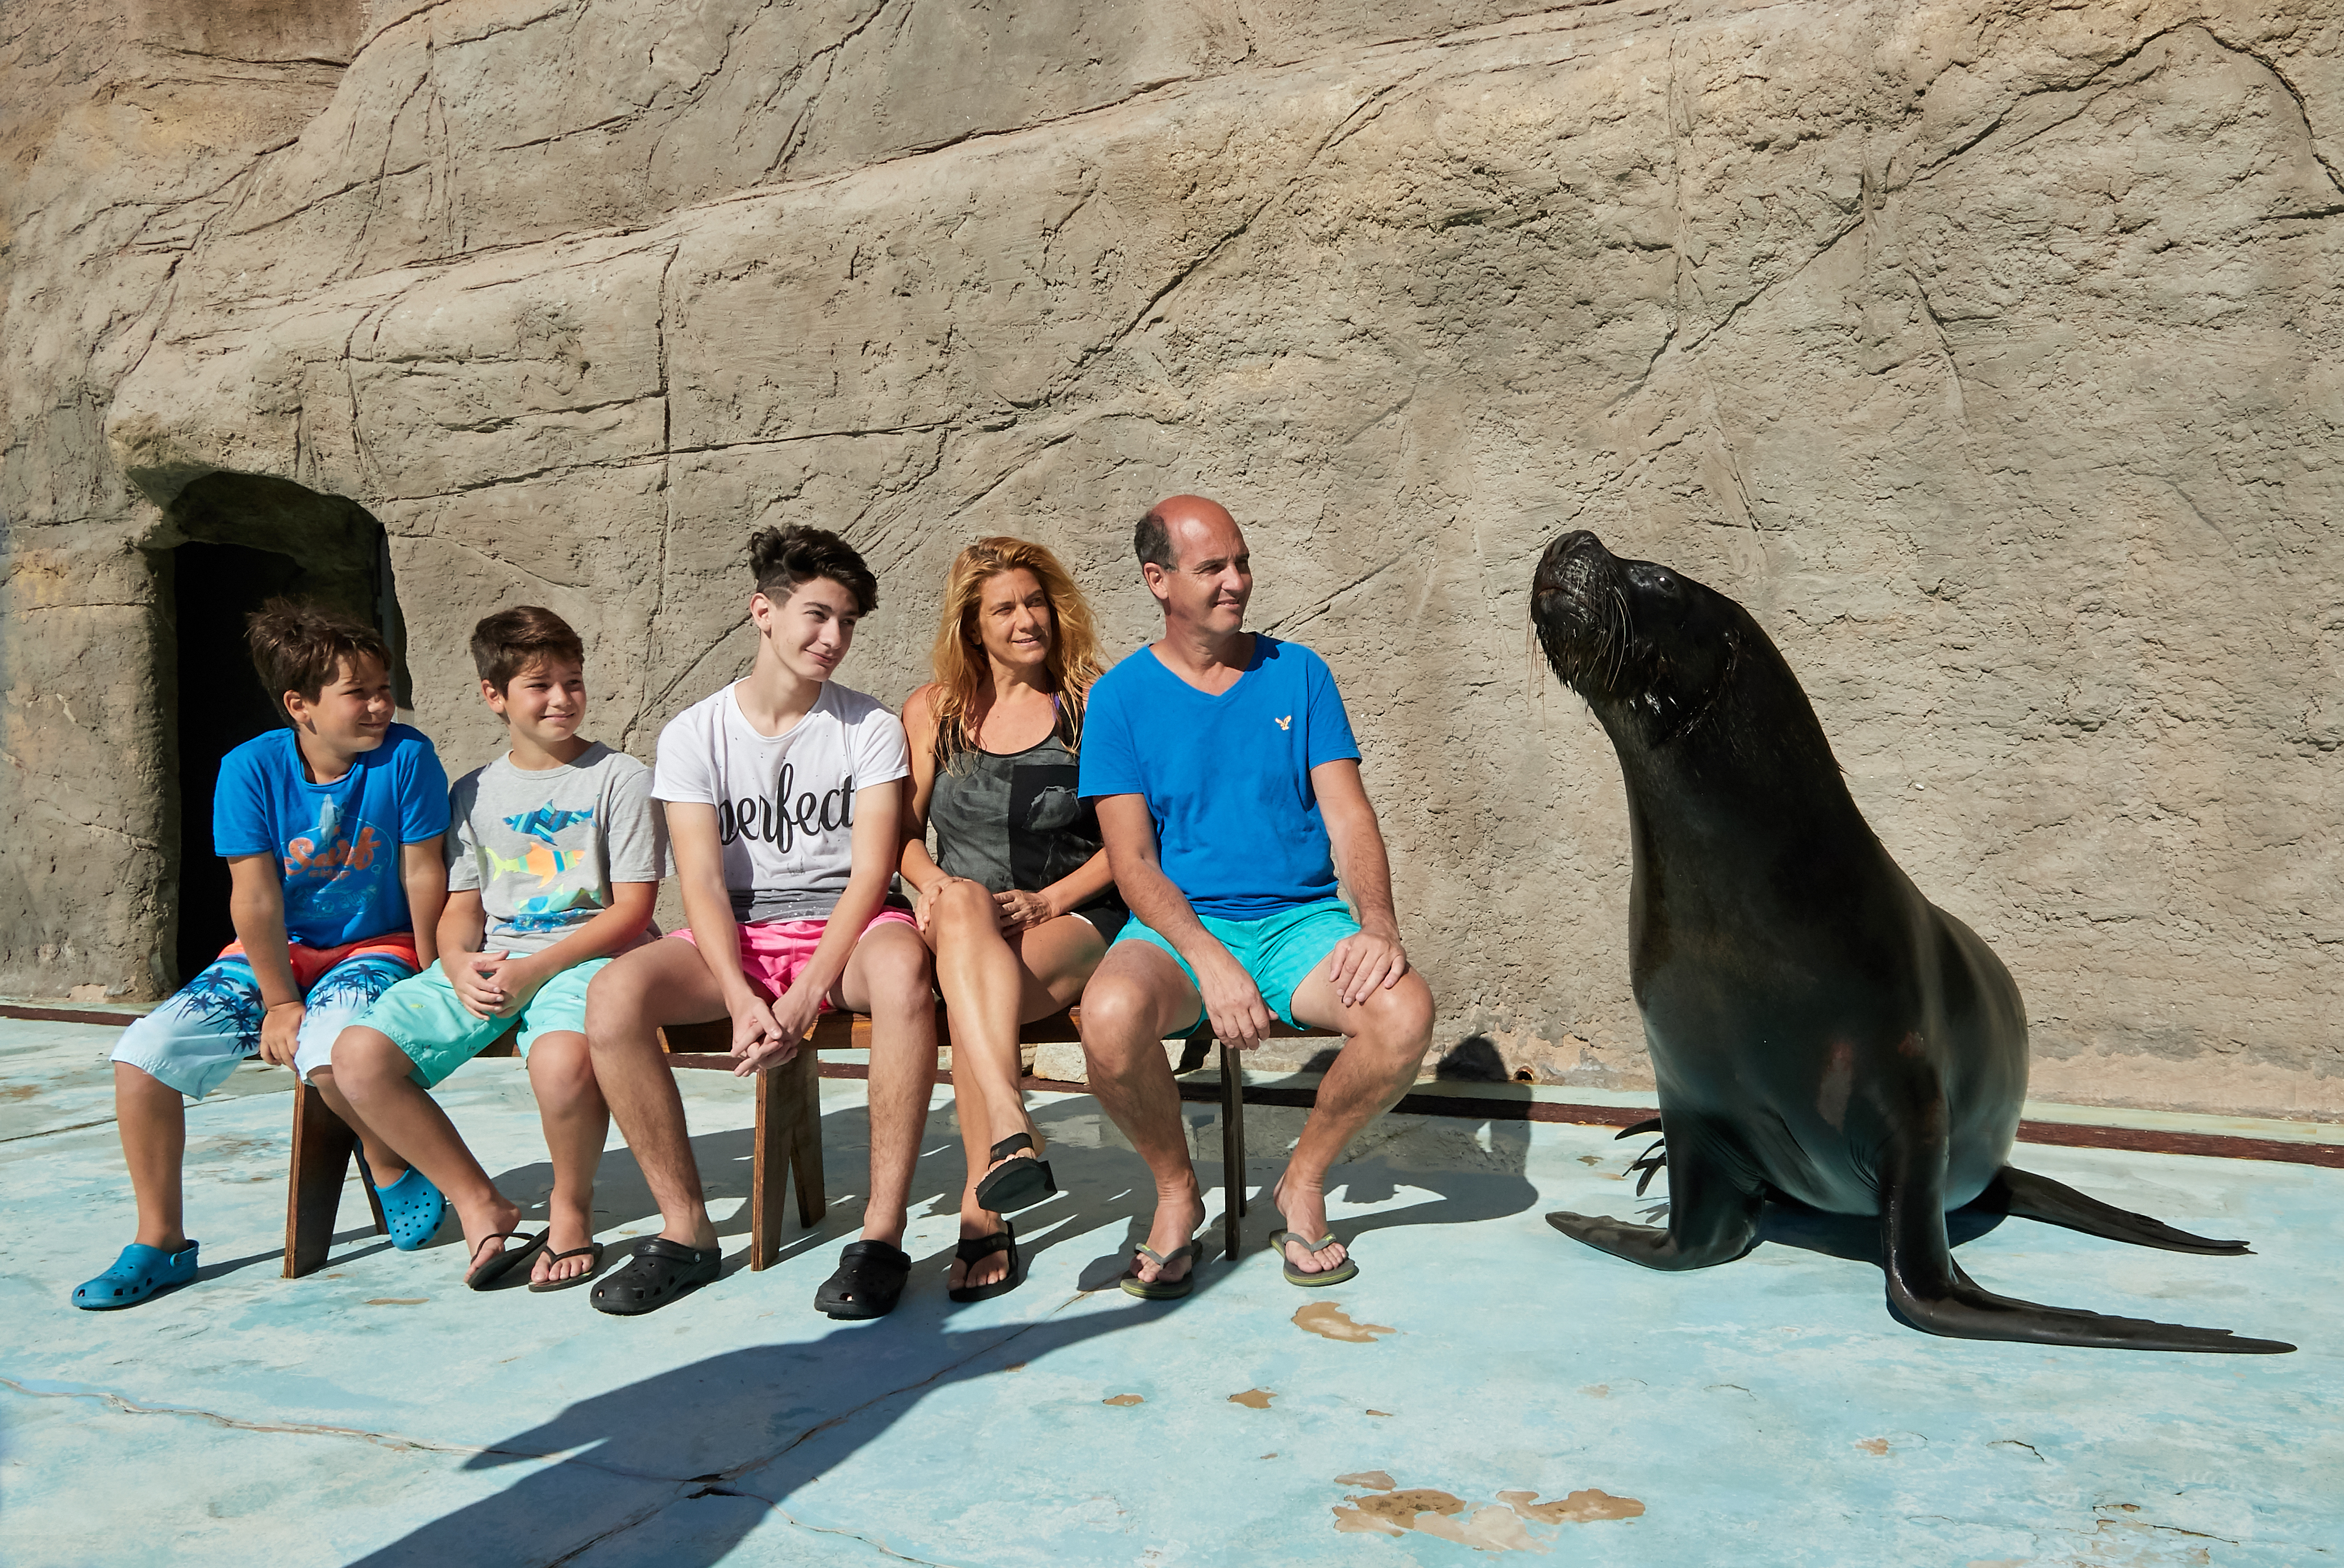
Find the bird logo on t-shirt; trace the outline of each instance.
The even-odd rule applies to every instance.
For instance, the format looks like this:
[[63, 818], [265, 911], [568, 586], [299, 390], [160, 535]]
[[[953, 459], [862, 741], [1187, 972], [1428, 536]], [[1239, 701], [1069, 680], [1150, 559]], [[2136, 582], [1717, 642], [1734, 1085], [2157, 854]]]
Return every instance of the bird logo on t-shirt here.
[[1292, 715], [1277, 718], [1274, 721], [1282, 731], [1289, 731]]

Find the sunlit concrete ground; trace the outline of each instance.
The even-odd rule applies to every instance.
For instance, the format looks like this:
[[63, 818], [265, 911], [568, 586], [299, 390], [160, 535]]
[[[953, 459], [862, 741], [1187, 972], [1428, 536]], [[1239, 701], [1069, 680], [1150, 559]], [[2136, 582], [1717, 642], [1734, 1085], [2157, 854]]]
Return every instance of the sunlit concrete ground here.
[[[2251, 1258], [2168, 1256], [2012, 1221], [1965, 1244], [1964, 1266], [2001, 1292], [2299, 1342], [2283, 1358], [2154, 1355], [1933, 1341], [1890, 1320], [1863, 1228], [1788, 1224], [1741, 1262], [1687, 1276], [1651, 1274], [1576, 1247], [1541, 1222], [1549, 1208], [1632, 1213], [1652, 1207], [1621, 1176], [1638, 1147], [1598, 1128], [1396, 1116], [1351, 1152], [1335, 1213], [1364, 1273], [1325, 1293], [1288, 1287], [1266, 1250], [1208, 1266], [1190, 1301], [1144, 1305], [1114, 1289], [1144, 1172], [1086, 1097], [1044, 1096], [1036, 1106], [1066, 1195], [1026, 1215], [1033, 1277], [1005, 1299], [954, 1308], [943, 1294], [961, 1159], [945, 1095], [932, 1115], [910, 1247], [920, 1269], [901, 1309], [876, 1323], [835, 1325], [813, 1311], [813, 1292], [857, 1227], [865, 1145], [859, 1083], [823, 1084], [831, 1214], [764, 1273], [745, 1271], [749, 1095], [712, 1073], [686, 1076], [692, 1126], [733, 1263], [721, 1283], [642, 1320], [603, 1318], [583, 1293], [465, 1292], [455, 1232], [411, 1255], [371, 1235], [354, 1185], [328, 1269], [298, 1282], [278, 1278], [290, 1104], [284, 1073], [250, 1067], [190, 1117], [188, 1211], [205, 1261], [197, 1285], [131, 1312], [81, 1313], [66, 1299], [131, 1232], [99, 1027], [0, 1021], [0, 1563], [1455, 1563], [1512, 1551], [1592, 1563], [2310, 1564], [2344, 1556], [2342, 1171], [2270, 1163], [2023, 1146], [2026, 1165], [2190, 1229], [2253, 1240]], [[536, 1201], [551, 1180], [517, 1063], [469, 1066], [442, 1095], [508, 1193]], [[615, 1140], [598, 1199], [610, 1242], [656, 1230], [640, 1176]], [[1298, 1113], [1251, 1108], [1252, 1179], [1271, 1178]], [[1207, 1178], [1218, 1180], [1218, 1135], [1205, 1104], [1188, 1108]]]

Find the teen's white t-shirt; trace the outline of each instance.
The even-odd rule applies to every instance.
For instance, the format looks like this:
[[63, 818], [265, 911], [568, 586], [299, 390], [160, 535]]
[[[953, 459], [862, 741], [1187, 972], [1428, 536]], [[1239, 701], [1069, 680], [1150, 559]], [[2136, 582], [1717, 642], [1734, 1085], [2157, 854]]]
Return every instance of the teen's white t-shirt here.
[[826, 919], [847, 886], [851, 867], [851, 832], [857, 791], [909, 776], [908, 749], [903, 724], [884, 704], [834, 682], [826, 682], [813, 707], [788, 732], [775, 738], [758, 734], [742, 712], [731, 684], [678, 714], [660, 733], [652, 795], [662, 801], [703, 804], [716, 808], [724, 879], [737, 920], [751, 923]]

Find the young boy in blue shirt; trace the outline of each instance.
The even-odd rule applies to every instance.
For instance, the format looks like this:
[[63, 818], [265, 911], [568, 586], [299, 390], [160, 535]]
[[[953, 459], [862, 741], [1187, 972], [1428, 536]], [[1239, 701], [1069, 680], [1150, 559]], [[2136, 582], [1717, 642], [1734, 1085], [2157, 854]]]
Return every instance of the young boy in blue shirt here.
[[440, 841], [448, 823], [447, 780], [430, 742], [416, 729], [395, 722], [387, 647], [370, 627], [314, 606], [275, 598], [248, 619], [248, 641], [257, 670], [291, 722], [233, 749], [222, 761], [214, 806], [214, 848], [230, 864], [230, 914], [237, 940], [173, 997], [125, 1031], [114, 1053], [117, 1121], [139, 1213], [136, 1238], [106, 1271], [75, 1289], [73, 1304], [92, 1311], [127, 1307], [195, 1279], [198, 1245], [183, 1232], [184, 1097], [201, 1100], [248, 1056], [294, 1068], [359, 1135], [370, 1179], [377, 1181], [400, 1245], [419, 1246], [440, 1222], [440, 1197], [358, 1117], [334, 1085], [328, 1062], [335, 1038], [383, 992], [433, 957], [431, 931], [446, 891]]
[[[601, 1262], [592, 1219], [593, 1180], [610, 1122], [584, 1036], [587, 985], [613, 958], [644, 942], [665, 859], [662, 823], [651, 800], [652, 772], [642, 762], [579, 735], [587, 702], [582, 640], [559, 616], [540, 607], [517, 607], [480, 620], [470, 642], [484, 702], [507, 724], [509, 749], [458, 782], [451, 793], [447, 903], [438, 927], [440, 962], [391, 988], [333, 1047], [335, 1075], [350, 1101], [448, 1195], [468, 1238], [467, 1284], [483, 1289], [538, 1252], [531, 1290], [549, 1291], [583, 1283]], [[547, 1232], [532, 1238], [520, 1232], [520, 1209], [499, 1191], [428, 1090], [515, 1026], [554, 1169]]]

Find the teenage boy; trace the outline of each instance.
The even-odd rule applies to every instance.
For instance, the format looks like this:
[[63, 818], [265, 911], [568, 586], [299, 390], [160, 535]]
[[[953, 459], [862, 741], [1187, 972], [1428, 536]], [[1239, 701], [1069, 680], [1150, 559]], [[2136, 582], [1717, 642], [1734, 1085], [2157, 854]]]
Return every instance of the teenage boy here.
[[360, 621], [310, 605], [274, 598], [248, 620], [248, 642], [258, 673], [291, 722], [232, 749], [221, 763], [214, 803], [214, 849], [229, 862], [234, 943], [174, 996], [124, 1032], [113, 1055], [117, 1122], [138, 1211], [137, 1233], [110, 1269], [74, 1290], [74, 1305], [96, 1311], [127, 1307], [195, 1279], [198, 1245], [184, 1233], [181, 1176], [186, 1134], [183, 1097], [201, 1100], [248, 1056], [295, 1068], [359, 1136], [368, 1174], [382, 1192], [387, 1211], [413, 1217], [399, 1244], [419, 1247], [439, 1222], [440, 1197], [357, 1113], [335, 1086], [328, 1060], [335, 1037], [384, 991], [434, 956], [431, 934], [445, 892], [440, 841], [448, 822], [446, 776], [428, 739], [396, 722], [387, 647]]
[[815, 1302], [832, 1318], [874, 1318], [894, 1309], [911, 1264], [899, 1246], [935, 1068], [935, 1006], [928, 951], [908, 910], [884, 905], [900, 851], [909, 756], [902, 723], [877, 701], [832, 680], [861, 618], [876, 606], [876, 580], [858, 554], [834, 534], [804, 527], [762, 530], [749, 541], [755, 587], [747, 608], [758, 638], [753, 671], [676, 716], [661, 733], [652, 795], [664, 803], [688, 929], [615, 960], [591, 986], [586, 1025], [597, 1079], [660, 1208], [663, 1229], [591, 1292], [595, 1308], [624, 1316], [650, 1312], [718, 1275], [721, 1254], [692, 1155], [681, 1097], [655, 1033], [660, 1026], [730, 1017], [736, 1075], [747, 1076], [790, 1061], [822, 1011], [844, 1007], [873, 1017], [870, 1075], [871, 1181], [862, 1231]]
[[[482, 619], [470, 640], [483, 700], [508, 726], [508, 750], [460, 780], [451, 792], [447, 904], [438, 925], [439, 963], [389, 990], [334, 1045], [334, 1074], [350, 1102], [443, 1191], [457, 1212], [468, 1242], [466, 1284], [482, 1290], [551, 1241], [533, 1264], [531, 1290], [555, 1290], [583, 1282], [601, 1264], [601, 1250], [592, 1238], [592, 1183], [609, 1124], [584, 1036], [587, 984], [613, 957], [644, 941], [664, 863], [663, 835], [643, 763], [578, 735], [587, 704], [581, 639], [551, 610], [523, 606]], [[541, 1113], [554, 1174], [547, 1232], [523, 1237], [519, 1207], [500, 1194], [428, 1091], [502, 1035], [514, 1029]]]
[[[1246, 539], [1227, 509], [1200, 497], [1161, 501], [1139, 523], [1134, 540], [1145, 582], [1163, 610], [1163, 638], [1127, 657], [1093, 687], [1080, 763], [1079, 793], [1093, 799], [1116, 882], [1133, 914], [1085, 990], [1081, 1015], [1091, 1088], [1151, 1168], [1157, 1198], [1148, 1236], [1123, 1282], [1128, 1292], [1155, 1299], [1188, 1294], [1205, 1212], [1180, 1115], [1178, 1092], [1159, 1042], [1209, 1019], [1217, 1038], [1241, 1049], [1255, 1048], [1272, 1020], [1333, 1030], [1346, 1037], [1272, 1198], [1286, 1223], [1270, 1237], [1291, 1284], [1334, 1285], [1359, 1272], [1326, 1224], [1324, 1176], [1349, 1141], [1405, 1092], [1430, 1043], [1432, 997], [1399, 944], [1385, 846], [1359, 776], [1358, 750], [1330, 672], [1312, 650], [1241, 628], [1253, 582]], [[1338, 896], [1338, 868], [1352, 905]]]

